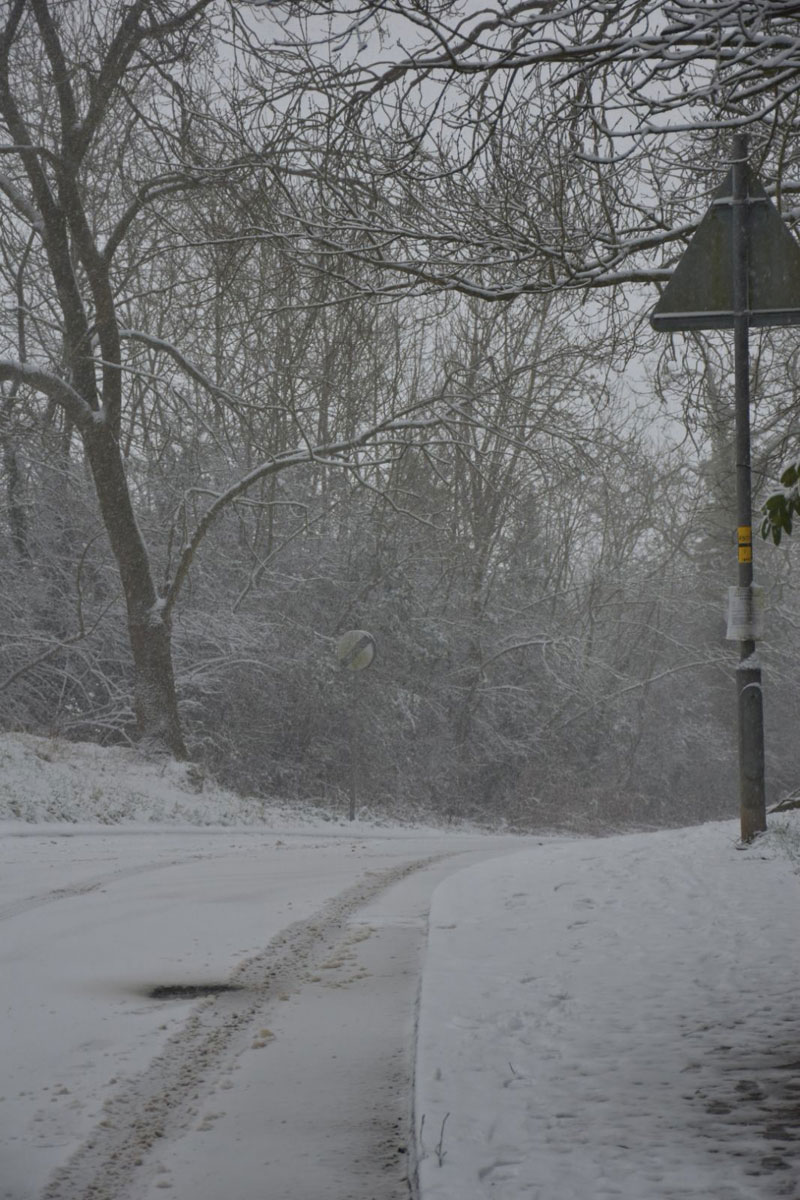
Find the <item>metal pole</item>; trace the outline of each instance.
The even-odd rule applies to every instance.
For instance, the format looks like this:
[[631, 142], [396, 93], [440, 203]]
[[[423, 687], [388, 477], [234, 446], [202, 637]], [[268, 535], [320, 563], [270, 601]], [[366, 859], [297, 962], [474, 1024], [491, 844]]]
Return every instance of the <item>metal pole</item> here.
[[[734, 340], [738, 573], [738, 587], [750, 591], [753, 582], [749, 369], [749, 292], [748, 269], [749, 241], [749, 201], [747, 179], [748, 142], [746, 136], [740, 134], [733, 137], [732, 189], [732, 229]], [[740, 661], [737, 669], [738, 727], [741, 835], [742, 842], [749, 842], [766, 827], [764, 767], [763, 697], [760, 665], [757, 658], [755, 640], [749, 639], [740, 641]]]
[[350, 784], [349, 807], [348, 817], [350, 822], [355, 821], [358, 797], [358, 766], [356, 746], [356, 740], [354, 728], [355, 722], [352, 718], [350, 742]]
[[357, 692], [354, 680], [350, 680], [349, 693], [349, 750], [350, 786], [348, 818], [351, 822], [355, 820], [357, 806], [358, 792], [357, 724], [357, 715], [356, 710]]

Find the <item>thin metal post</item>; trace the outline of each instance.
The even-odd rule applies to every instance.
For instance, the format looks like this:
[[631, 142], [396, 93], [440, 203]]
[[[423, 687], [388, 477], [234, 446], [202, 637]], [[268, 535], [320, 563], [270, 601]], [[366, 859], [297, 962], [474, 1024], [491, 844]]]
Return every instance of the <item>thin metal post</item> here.
[[346, 691], [348, 696], [349, 771], [350, 775], [349, 784], [349, 795], [348, 818], [351, 822], [355, 820], [358, 801], [358, 775], [359, 771], [358, 752], [358, 727], [359, 723], [357, 709], [358, 691], [355, 675], [347, 681]]
[[357, 755], [355, 727], [355, 717], [351, 716], [350, 746], [349, 750], [350, 760], [350, 788], [348, 818], [351, 822], [355, 820], [358, 800], [358, 771], [359, 767]]
[[[732, 190], [732, 232], [735, 396], [737, 522], [738, 530], [738, 586], [749, 590], [753, 584], [749, 366], [749, 294], [748, 271], [749, 243], [749, 201], [747, 181], [748, 144], [746, 136], [740, 134], [733, 137]], [[737, 669], [738, 727], [741, 835], [743, 842], [749, 842], [766, 827], [762, 677], [754, 639], [740, 641], [740, 661]]]

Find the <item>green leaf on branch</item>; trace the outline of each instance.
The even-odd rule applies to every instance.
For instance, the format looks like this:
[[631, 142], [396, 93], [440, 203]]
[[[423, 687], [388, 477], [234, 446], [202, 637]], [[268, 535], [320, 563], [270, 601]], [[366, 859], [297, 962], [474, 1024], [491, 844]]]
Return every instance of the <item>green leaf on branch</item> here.
[[792, 533], [794, 515], [800, 515], [800, 489], [797, 484], [800, 477], [800, 464], [795, 464], [782, 473], [781, 482], [790, 491], [775, 493], [768, 497], [762, 508], [764, 515], [761, 527], [762, 538], [772, 537], [775, 545], [779, 545], [784, 533], [790, 537]]

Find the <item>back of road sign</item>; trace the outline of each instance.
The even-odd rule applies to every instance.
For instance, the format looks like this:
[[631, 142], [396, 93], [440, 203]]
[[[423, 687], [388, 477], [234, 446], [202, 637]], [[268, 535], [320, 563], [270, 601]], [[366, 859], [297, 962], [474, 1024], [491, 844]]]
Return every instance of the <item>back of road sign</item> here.
[[370, 665], [374, 659], [376, 646], [374, 637], [368, 632], [361, 630], [352, 630], [343, 634], [339, 639], [336, 646], [336, 654], [341, 665], [353, 671], [358, 671], [364, 669]]
[[[695, 329], [728, 329], [734, 324], [732, 239], [733, 235], [732, 169], [714, 194], [710, 208], [702, 220], [651, 315], [651, 325], [655, 330], [666, 332]], [[748, 271], [749, 287], [748, 322], [751, 326], [800, 325], [800, 247], [752, 171], [747, 166], [748, 216]]]

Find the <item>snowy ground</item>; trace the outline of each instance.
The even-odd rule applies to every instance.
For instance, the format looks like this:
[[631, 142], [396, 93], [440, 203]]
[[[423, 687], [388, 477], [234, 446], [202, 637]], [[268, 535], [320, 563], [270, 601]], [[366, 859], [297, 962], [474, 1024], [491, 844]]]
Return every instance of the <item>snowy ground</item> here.
[[[747, 850], [737, 849], [734, 823], [605, 839], [532, 839], [340, 824], [238, 801], [173, 766], [143, 765], [132, 754], [0, 736], [1, 827], [0, 850], [0, 976], [4, 993], [0, 1031], [0, 1200], [222, 1200], [402, 1200], [417, 1177], [423, 1200], [607, 1200], [750, 1200], [800, 1196], [800, 1033], [797, 829], [787, 822]], [[234, 990], [191, 998], [152, 997], [155, 987], [230, 984]], [[413, 1100], [415, 1013], [423, 960]]]
[[692, 829], [544, 845], [460, 872], [441, 884], [434, 901], [422, 992], [417, 1064], [417, 1127], [422, 1145], [421, 1180], [425, 1200], [489, 1197], [506, 1200], [747, 1200], [800, 1195], [800, 881], [791, 861], [799, 843], [790, 825], [745, 850], [736, 848], [736, 825], [714, 824]]

